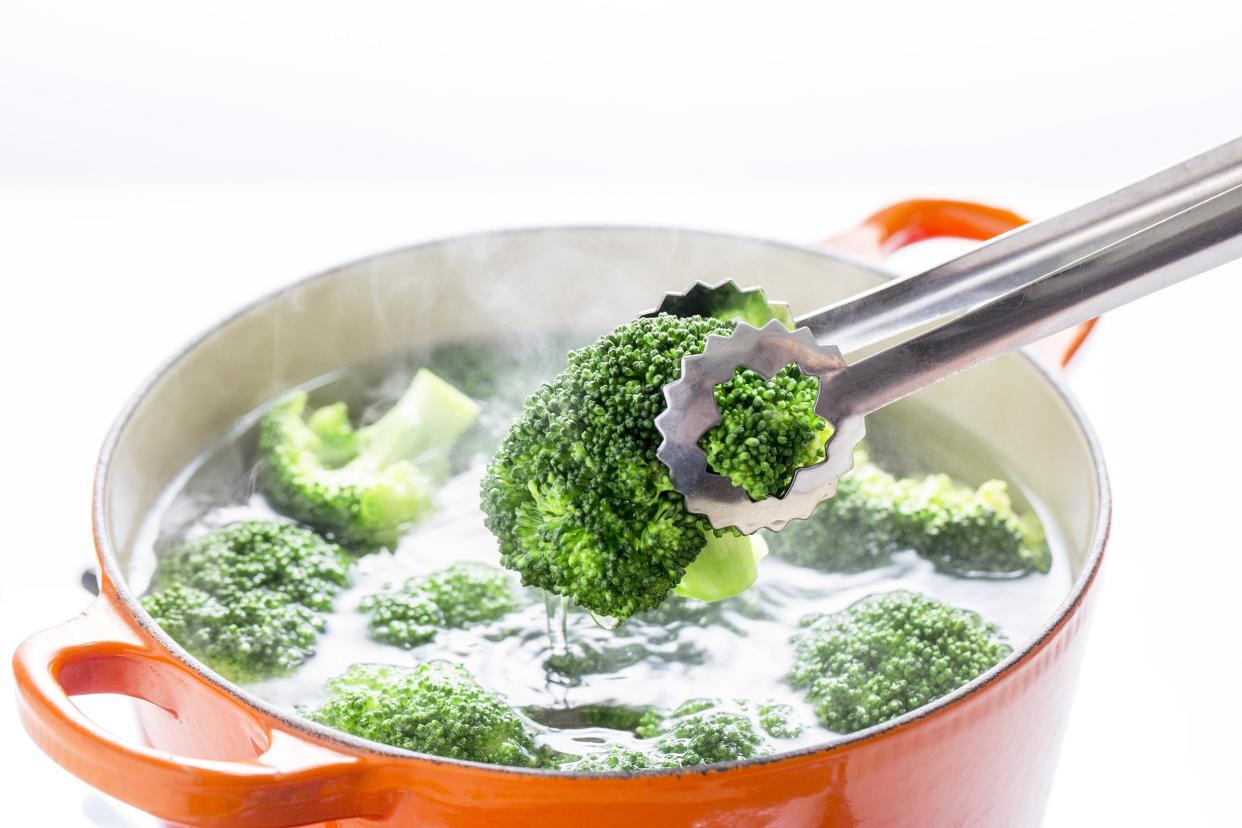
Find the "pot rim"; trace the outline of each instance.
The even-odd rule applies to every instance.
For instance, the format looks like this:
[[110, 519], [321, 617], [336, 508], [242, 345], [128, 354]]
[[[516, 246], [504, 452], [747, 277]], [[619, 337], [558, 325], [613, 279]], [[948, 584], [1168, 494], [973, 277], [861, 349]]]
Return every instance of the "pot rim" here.
[[115, 599], [139, 627], [207, 683], [288, 730], [362, 754], [393, 759], [410, 759], [489, 772], [553, 778], [609, 780], [703, 775], [829, 754], [916, 723], [982, 691], [1032, 657], [1081, 604], [1100, 567], [1111, 524], [1111, 490], [1100, 444], [1082, 409], [1059, 376], [1026, 352], [1017, 352], [1053, 390], [1066, 407], [1085, 439], [1097, 484], [1098, 511], [1083, 568], [1065, 596], [1040, 629], [991, 669], [946, 695], [895, 718], [824, 743], [762, 757], [686, 768], [594, 773], [500, 766], [425, 754], [381, 744], [314, 723], [274, 705], [217, 674], [187, 652], [155, 623], [130, 589], [105, 526], [106, 483], [117, 443], [137, 408], [153, 388], [190, 353], [236, 319], [278, 297], [343, 270], [393, 255], [445, 244], [509, 235], [578, 232], [669, 233], [733, 240], [847, 262], [889, 280], [893, 275], [875, 264], [836, 250], [735, 233], [654, 225], [541, 225], [455, 234], [368, 255], [293, 281], [255, 298], [195, 336], [157, 367], [128, 399], [105, 436], [97, 461], [92, 498], [92, 532], [101, 571], [100, 596], [110, 587]]

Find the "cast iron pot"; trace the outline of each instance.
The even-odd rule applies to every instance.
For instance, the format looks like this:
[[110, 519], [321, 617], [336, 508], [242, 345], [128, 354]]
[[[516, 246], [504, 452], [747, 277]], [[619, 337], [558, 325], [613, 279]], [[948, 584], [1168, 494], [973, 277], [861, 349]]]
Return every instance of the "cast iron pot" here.
[[[665, 289], [733, 277], [805, 310], [873, 286], [891, 275], [860, 258], [938, 234], [985, 238], [1022, 223], [1014, 214], [966, 203], [920, 201], [897, 204], [833, 241], [838, 252], [724, 235], [662, 229], [578, 228], [503, 232], [430, 243], [363, 260], [300, 282], [252, 305], [208, 332], [159, 371], [122, 413], [101, 451], [94, 498], [94, 531], [101, 576], [101, 595], [80, 617], [29, 638], [14, 656], [20, 716], [33, 739], [62, 766], [102, 791], [174, 823], [246, 827], [316, 825], [535, 826], [960, 826], [1033, 826], [1039, 824], [1069, 709], [1109, 521], [1109, 493], [1099, 450], [1083, 417], [1056, 377], [1027, 355], [1009, 355], [930, 389], [910, 404], [962, 424], [992, 447], [989, 454], [1040, 503], [1069, 550], [1074, 584], [1042, 630], [976, 681], [909, 714], [813, 749], [702, 769], [588, 776], [494, 767], [421, 755], [368, 742], [311, 724], [264, 702], [198, 663], [152, 623], [126, 582], [135, 533], [154, 500], [178, 473], [244, 416], [286, 389], [334, 370], [451, 337], [554, 331], [570, 318], [601, 332], [653, 305]], [[148, 745], [125, 742], [87, 718], [70, 698], [91, 693], [120, 693], [150, 702], [137, 706]]]

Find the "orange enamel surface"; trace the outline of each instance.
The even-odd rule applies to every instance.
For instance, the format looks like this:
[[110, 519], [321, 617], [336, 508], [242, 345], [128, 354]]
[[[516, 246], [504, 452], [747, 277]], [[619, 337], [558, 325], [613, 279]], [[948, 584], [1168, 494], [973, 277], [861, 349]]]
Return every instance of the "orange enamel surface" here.
[[[870, 259], [880, 259], [906, 246], [931, 238], [950, 237], [985, 241], [1027, 223], [1026, 219], [1011, 211], [974, 202], [936, 199], [913, 199], [895, 203], [870, 215], [856, 227], [825, 240], [822, 244], [833, 249]], [[1072, 329], [1049, 337], [1034, 346], [1033, 350], [1050, 364], [1063, 367], [1068, 365], [1093, 329], [1097, 320], [1090, 320]]]

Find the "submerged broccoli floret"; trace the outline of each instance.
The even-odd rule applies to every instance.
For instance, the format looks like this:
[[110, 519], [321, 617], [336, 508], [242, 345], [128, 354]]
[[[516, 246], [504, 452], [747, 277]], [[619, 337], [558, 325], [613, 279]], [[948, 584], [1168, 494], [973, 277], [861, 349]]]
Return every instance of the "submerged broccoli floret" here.
[[825, 727], [843, 734], [884, 722], [947, 694], [994, 666], [1011, 651], [999, 629], [972, 612], [958, 609], [924, 596], [901, 590], [865, 599], [838, 613], [804, 618], [801, 623], [804, 629], [795, 636], [795, 660], [787, 678], [792, 687], [803, 689]]
[[440, 629], [446, 627], [444, 615], [434, 601], [422, 591], [401, 588], [367, 596], [359, 603], [358, 610], [369, 616], [368, 625], [370, 636], [375, 640], [409, 649], [433, 640]]
[[855, 468], [841, 479], [837, 495], [821, 503], [809, 519], [792, 522], [780, 532], [766, 534], [774, 554], [794, 563], [833, 572], [857, 572], [887, 564], [893, 552], [909, 548], [931, 561], [941, 572], [963, 576], [1008, 576], [1050, 571], [1051, 554], [1035, 514], [1019, 516], [1013, 508], [1004, 482], [992, 479], [974, 490], [942, 474], [919, 478], [896, 478], [861, 455]]
[[325, 627], [323, 616], [305, 606], [291, 602], [281, 593], [261, 589], [232, 595], [227, 600], [220, 600], [199, 589], [183, 585], [175, 585], [144, 598], [143, 605], [159, 625], [189, 652], [231, 681], [250, 682], [292, 672], [312, 653], [317, 636]]
[[458, 562], [428, 575], [410, 577], [398, 588], [368, 596], [359, 603], [359, 610], [371, 616], [369, 623], [372, 637], [380, 641], [409, 648], [433, 640], [438, 629], [457, 628], [494, 621], [519, 608], [522, 600], [508, 573], [485, 564], [470, 562]]
[[939, 474], [919, 480], [898, 480], [897, 503], [901, 545], [914, 550], [932, 562], [938, 570], [955, 575], [1017, 575], [1032, 572], [1047, 573], [1051, 567], [1051, 553], [1037, 518], [1033, 513], [1020, 517], [1015, 513], [1004, 481], [991, 480], [974, 489], [952, 481], [947, 475]]
[[301, 527], [278, 521], [247, 521], [226, 526], [184, 543], [161, 557], [152, 585], [153, 591], [175, 584], [193, 587], [224, 601], [256, 589], [265, 589], [281, 594], [288, 600], [318, 610], [330, 610], [334, 596], [348, 583], [349, 558], [340, 547]]
[[791, 705], [782, 703], [770, 702], [759, 704], [745, 700], [726, 701], [721, 699], [704, 697], [685, 701], [664, 718], [651, 711], [641, 721], [635, 731], [642, 738], [651, 738], [666, 732], [676, 720], [706, 711], [724, 711], [732, 715], [741, 715], [750, 719], [753, 724], [757, 724], [760, 731], [777, 738], [796, 738], [805, 728]]
[[290, 394], [267, 413], [261, 422], [259, 444], [265, 471], [265, 494], [280, 511], [331, 535], [337, 541], [366, 548], [395, 545], [400, 533], [431, 511], [433, 495], [448, 472], [448, 458], [453, 444], [470, 426], [480, 413], [477, 403], [425, 368], [417, 372], [405, 394], [382, 418], [370, 425], [354, 430], [344, 403], [336, 403], [307, 413], [307, 395], [300, 391]]
[[562, 766], [563, 770], [581, 773], [606, 773], [629, 772], [664, 767], [654, 755], [650, 752], [615, 743], [608, 750], [584, 756], [577, 760]]
[[772, 754], [776, 749], [767, 737], [792, 738], [800, 734], [803, 728], [788, 705], [776, 704], [759, 705], [744, 701], [730, 702], [705, 698], [686, 701], [664, 718], [650, 711], [639, 720], [634, 730], [643, 740], [639, 747], [615, 745], [600, 753], [586, 756], [562, 767], [567, 770], [596, 772], [637, 770], [653, 768], [677, 768], [747, 759]]
[[[729, 334], [734, 324], [713, 319], [661, 315], [626, 324], [570, 356], [567, 369], [528, 399], [524, 411], [489, 466], [481, 491], [487, 525], [497, 537], [504, 565], [521, 573], [524, 582], [570, 597], [578, 605], [621, 620], [658, 605], [681, 582], [683, 595], [714, 600], [740, 592], [753, 582], [762, 547], [733, 533], [713, 533], [704, 517], [688, 513], [656, 451], [662, 439], [653, 422], [666, 406], [662, 388], [680, 376], [682, 356], [701, 352], [708, 334]], [[805, 439], [807, 424], [774, 417], [762, 439], [771, 444]], [[712, 470], [728, 467], [731, 443], [710, 444], [707, 457]], [[796, 468], [764, 469], [764, 478], [786, 485]], [[733, 380], [736, 392], [745, 384], [766, 385], [756, 373], [744, 372]], [[761, 392], [748, 398], [759, 407], [769, 404]], [[760, 411], [752, 421], [769, 423]]]
[[339, 547], [296, 525], [271, 521], [249, 521], [224, 527], [178, 546], [160, 559], [152, 584], [152, 593], [143, 599], [143, 605], [159, 625], [182, 646], [230, 680], [249, 682], [292, 672], [313, 652], [315, 641], [326, 625], [320, 612], [331, 610], [334, 596], [348, 583], [348, 555]]
[[535, 746], [532, 727], [498, 695], [481, 687], [463, 666], [442, 661], [431, 661], [410, 669], [384, 665], [356, 665], [328, 684], [326, 700], [320, 706], [299, 711], [313, 721], [365, 738], [408, 750], [439, 756], [493, 764], [526, 767], [537, 767], [543, 760], [541, 751]]

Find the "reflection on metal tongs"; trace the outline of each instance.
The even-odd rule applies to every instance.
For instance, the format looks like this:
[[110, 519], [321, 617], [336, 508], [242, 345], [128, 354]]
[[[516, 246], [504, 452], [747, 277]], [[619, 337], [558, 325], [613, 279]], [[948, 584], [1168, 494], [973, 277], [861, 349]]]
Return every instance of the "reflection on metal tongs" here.
[[[1128, 302], [1242, 256], [1242, 139], [1238, 139], [1098, 200], [1048, 220], [1017, 229], [925, 273], [891, 283], [793, 320], [792, 331], [777, 318], [758, 329], [742, 321], [731, 336], [709, 336], [704, 353], [684, 358], [682, 377], [664, 388], [668, 407], [654, 422], [664, 438], [658, 453], [689, 510], [706, 516], [714, 528], [735, 527], [745, 533], [783, 527], [789, 520], [808, 517], [819, 502], [836, 494], [838, 479], [852, 467], [854, 449], [864, 436], [866, 415], [965, 369], [1091, 319]], [[769, 378], [790, 362], [821, 381], [816, 410], [836, 428], [821, 463], [798, 470], [784, 495], [755, 501], [726, 478], [708, 471], [698, 439], [719, 420], [712, 391], [741, 365]], [[668, 294], [655, 313], [708, 314], [725, 302], [766, 302], [761, 289], [742, 290], [730, 281], [714, 287], [699, 284], [685, 294]], [[849, 365], [841, 355], [938, 321], [943, 323]]]

